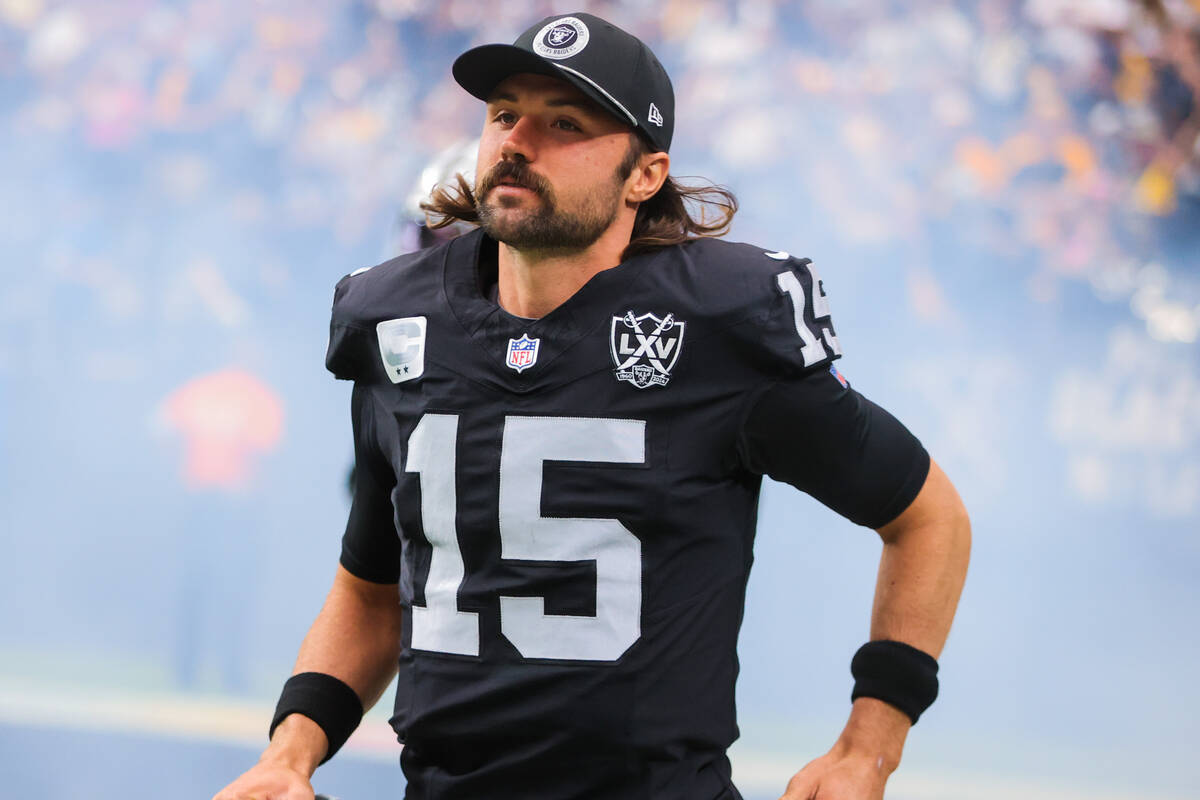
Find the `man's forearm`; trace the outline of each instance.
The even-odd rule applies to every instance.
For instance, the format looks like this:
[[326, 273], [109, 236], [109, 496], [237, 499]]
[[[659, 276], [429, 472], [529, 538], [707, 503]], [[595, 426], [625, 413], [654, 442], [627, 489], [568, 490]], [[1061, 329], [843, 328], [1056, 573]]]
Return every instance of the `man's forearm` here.
[[375, 584], [353, 576], [339, 565], [334, 583], [322, 608], [301, 645], [293, 673], [320, 672], [333, 675], [355, 690], [366, 710], [376, 702], [395, 675], [400, 651], [402, 613], [395, 584]]
[[870, 634], [872, 640], [889, 639], [904, 642], [935, 657], [939, 657], [947, 638], [966, 576], [971, 540], [969, 518], [956, 490], [936, 463], [931, 463], [929, 475], [917, 499], [899, 518], [878, 531], [884, 543], [877, 580]]
[[[970, 547], [970, 522], [956, 491], [937, 464], [931, 462], [929, 474], [915, 501], [895, 520], [878, 531], [884, 542], [871, 621], [871, 640], [897, 640], [937, 657], [945, 643], [965, 578]], [[860, 696], [854, 701], [849, 720], [830, 751], [806, 765], [789, 783], [782, 800], [882, 800], [887, 779], [899, 764], [911, 722], [907, 712], [874, 697]]]
[[[353, 689], [365, 709], [369, 709], [385, 691], [396, 671], [400, 648], [402, 616], [396, 586], [371, 583], [355, 577], [339, 566], [335, 580], [323, 606], [301, 645], [293, 673], [317, 672], [332, 675]], [[279, 724], [263, 757], [282, 763], [310, 775], [324, 757], [328, 744], [320, 726], [299, 714], [292, 714]]]
[[[966, 575], [970, 546], [969, 518], [954, 487], [936, 463], [930, 463], [930, 473], [917, 499], [901, 516], [878, 531], [884, 543], [879, 569], [871, 621], [870, 640], [898, 640], [938, 658], [949, 632]], [[911, 720], [895, 707], [874, 698], [860, 697], [854, 704], [849, 721], [837, 745], [853, 752], [868, 754], [888, 773], [898, 764]]]

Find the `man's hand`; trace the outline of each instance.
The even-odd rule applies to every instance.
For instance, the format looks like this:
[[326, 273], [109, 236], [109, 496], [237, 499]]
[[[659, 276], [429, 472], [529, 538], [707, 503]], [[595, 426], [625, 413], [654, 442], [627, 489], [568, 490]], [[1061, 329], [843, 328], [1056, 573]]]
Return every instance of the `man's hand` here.
[[882, 800], [887, 779], [899, 765], [905, 739], [911, 726], [909, 718], [894, 707], [873, 698], [860, 697], [853, 704], [850, 718], [840, 737], [829, 752], [809, 763], [791, 779], [781, 800]]
[[881, 757], [872, 758], [858, 754], [837, 754], [833, 750], [808, 764], [789, 781], [786, 792], [779, 800], [882, 800], [887, 777], [890, 773]]
[[212, 800], [314, 800], [314, 791], [309, 780], [326, 751], [328, 743], [324, 733], [316, 723], [301, 714], [291, 714], [284, 719], [276, 729], [270, 743], [257, 764], [218, 793]]
[[215, 795], [214, 800], [314, 800], [314, 791], [309, 781], [302, 773], [278, 763], [260, 762]]

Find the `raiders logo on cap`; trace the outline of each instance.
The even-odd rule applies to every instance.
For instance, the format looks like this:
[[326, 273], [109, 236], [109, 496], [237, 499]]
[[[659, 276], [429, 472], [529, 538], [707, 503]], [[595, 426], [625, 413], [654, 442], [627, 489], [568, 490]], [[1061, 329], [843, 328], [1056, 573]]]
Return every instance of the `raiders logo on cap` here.
[[544, 26], [533, 39], [533, 49], [537, 54], [552, 60], [559, 60], [571, 57], [579, 53], [587, 46], [590, 36], [587, 26], [577, 17], [564, 17], [556, 20]]
[[453, 65], [453, 76], [472, 96], [488, 101], [499, 84], [513, 74], [532, 73], [547, 75], [570, 84], [616, 118], [634, 127], [656, 149], [664, 152], [669, 149], [674, 128], [674, 93], [666, 71], [647, 45], [631, 34], [587, 12], [577, 12], [568, 16], [548, 16], [531, 25], [511, 45], [489, 44], [477, 46], [460, 55]]

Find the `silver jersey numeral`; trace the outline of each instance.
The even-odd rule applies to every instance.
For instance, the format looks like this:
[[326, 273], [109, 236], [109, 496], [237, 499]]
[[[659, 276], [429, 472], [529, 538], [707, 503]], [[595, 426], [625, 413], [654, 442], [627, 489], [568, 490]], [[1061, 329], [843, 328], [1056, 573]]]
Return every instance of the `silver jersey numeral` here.
[[422, 418], [410, 436], [406, 471], [419, 473], [421, 488], [421, 513], [425, 536], [433, 550], [425, 589], [425, 607], [412, 607], [412, 648], [473, 656], [479, 655], [479, 622], [477, 613], [459, 611], [457, 597], [459, 588], [466, 574], [456, 528], [456, 448], [458, 417], [454, 415], [428, 414]]
[[511, 417], [506, 420], [502, 448], [499, 515], [502, 559], [545, 561], [596, 561], [596, 616], [546, 615], [542, 597], [501, 597], [501, 631], [525, 658], [616, 660], [640, 637], [641, 583], [641, 541], [616, 519], [546, 518], [540, 515], [543, 468], [545, 461], [644, 463], [644, 421], [578, 418]]
[[[645, 421], [636, 420], [515, 416], [505, 419], [500, 468], [499, 525], [502, 559], [537, 561], [594, 561], [596, 565], [596, 616], [546, 614], [544, 597], [500, 597], [500, 630], [525, 658], [602, 661], [617, 660], [640, 636], [642, 562], [641, 541], [615, 518], [550, 518], [541, 516], [543, 469], [546, 461], [641, 464], [645, 461]], [[406, 471], [420, 473], [424, 534], [432, 549], [424, 606], [412, 607], [412, 648], [471, 656], [479, 656], [479, 614], [458, 610], [458, 593], [465, 578], [465, 568], [455, 522], [457, 505], [455, 483], [458, 416], [428, 413], [410, 435]]]

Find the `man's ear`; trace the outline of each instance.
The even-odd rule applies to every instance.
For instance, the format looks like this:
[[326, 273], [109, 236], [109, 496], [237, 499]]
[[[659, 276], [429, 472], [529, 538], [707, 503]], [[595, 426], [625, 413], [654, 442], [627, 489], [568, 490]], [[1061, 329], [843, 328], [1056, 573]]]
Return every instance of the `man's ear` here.
[[630, 203], [639, 203], [647, 201], [656, 194], [665, 182], [669, 174], [670, 156], [665, 152], [655, 152], [642, 155], [630, 176], [631, 181], [626, 198]]

